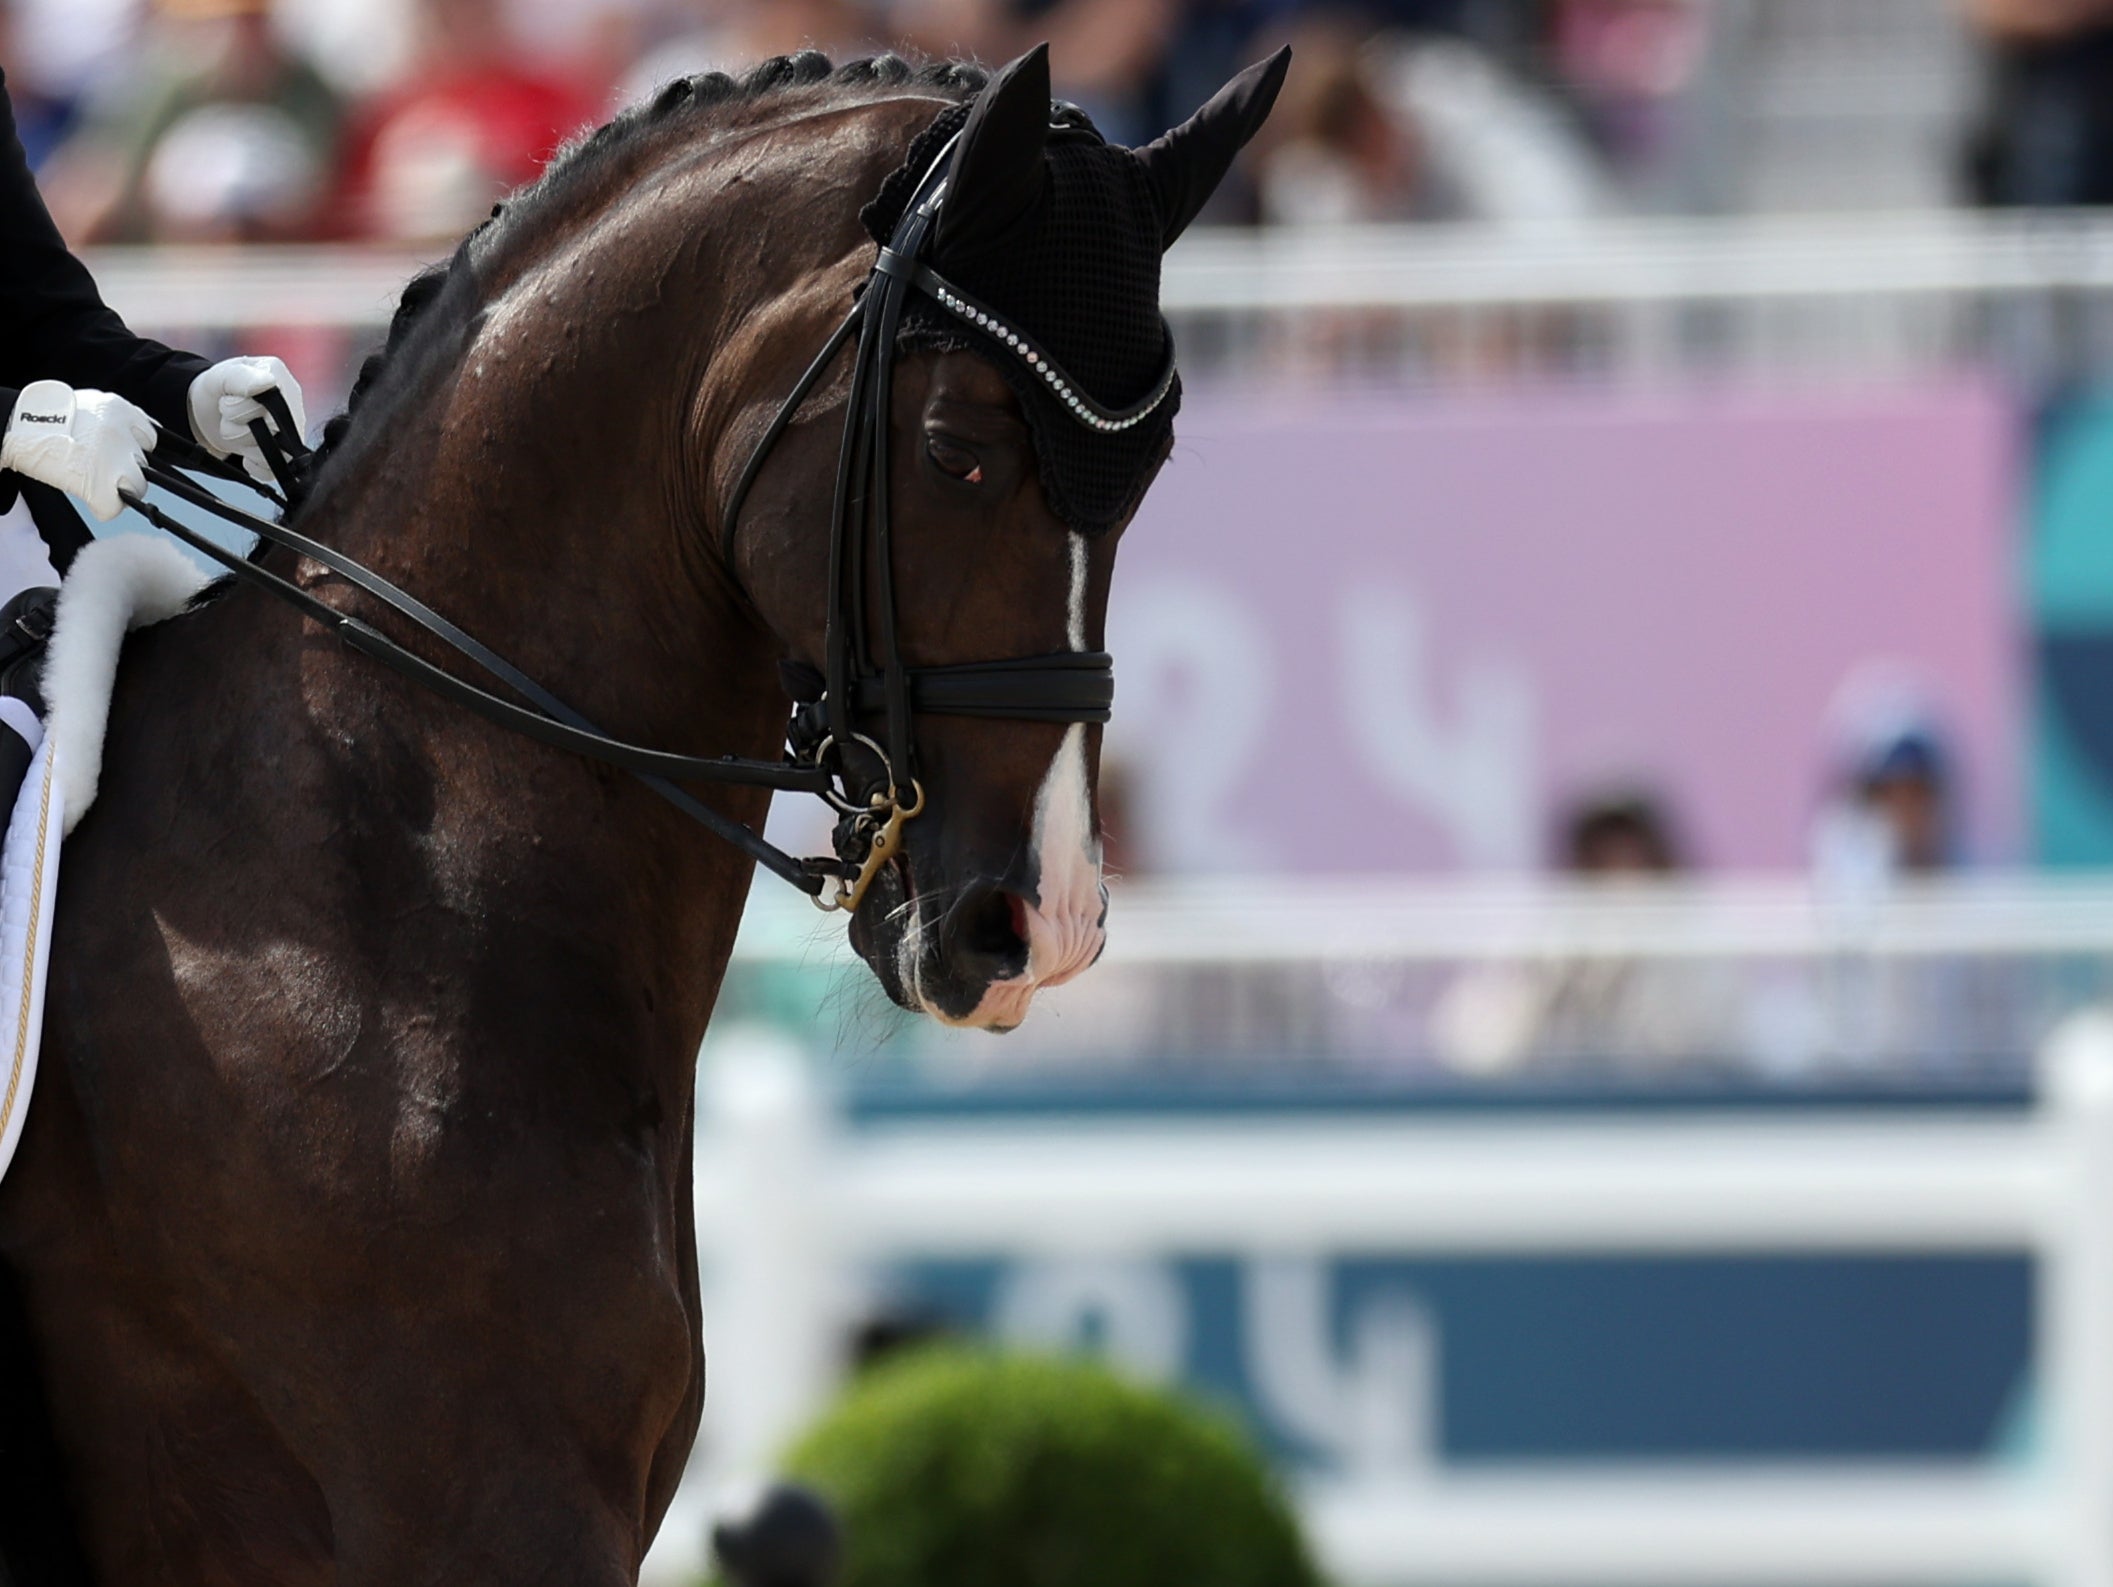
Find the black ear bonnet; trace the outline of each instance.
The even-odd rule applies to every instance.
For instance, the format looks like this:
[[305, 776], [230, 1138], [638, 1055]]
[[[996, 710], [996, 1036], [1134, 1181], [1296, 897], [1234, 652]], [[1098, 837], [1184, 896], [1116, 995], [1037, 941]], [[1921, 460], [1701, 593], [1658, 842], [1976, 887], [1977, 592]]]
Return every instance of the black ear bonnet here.
[[[888, 242], [923, 179], [953, 140], [952, 166], [936, 232], [923, 260], [962, 294], [948, 304], [916, 291], [903, 306], [901, 345], [981, 354], [995, 365], [1019, 398], [1034, 439], [1045, 493], [1057, 517], [1081, 534], [1102, 534], [1130, 517], [1169, 451], [1181, 391], [1159, 302], [1161, 255], [1214, 190], [1233, 157], [1266, 117], [1288, 66], [1288, 50], [1240, 75], [1184, 126], [1138, 151], [1107, 143], [1081, 111], [1049, 100], [1046, 48], [1039, 48], [1002, 70], [973, 101], [946, 109], [919, 136], [860, 217], [876, 242]], [[1149, 411], [1133, 419], [1105, 417], [1134, 409], [1157, 396]]]

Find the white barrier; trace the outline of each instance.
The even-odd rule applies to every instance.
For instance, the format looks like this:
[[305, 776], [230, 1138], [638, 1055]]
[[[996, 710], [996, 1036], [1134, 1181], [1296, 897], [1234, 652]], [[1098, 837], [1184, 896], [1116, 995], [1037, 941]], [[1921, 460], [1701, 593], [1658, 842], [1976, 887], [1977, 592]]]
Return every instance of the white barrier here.
[[[742, 1033], [718, 1044], [700, 1122], [699, 1237], [713, 1275], [707, 1337], [713, 1368], [706, 1434], [716, 1476], [755, 1474], [824, 1387], [818, 1364], [843, 1313], [850, 1273], [891, 1256], [1006, 1253], [1106, 1259], [1171, 1251], [1303, 1252], [2024, 1250], [2038, 1259], [2038, 1381], [2047, 1447], [2031, 1472], [1844, 1466], [1466, 1476], [1408, 1462], [1382, 1477], [1311, 1488], [1305, 1509], [1327, 1564], [1346, 1584], [1779, 1584], [1999, 1581], [2113, 1587], [2113, 1017], [2087, 1014], [2069, 1022], [2043, 1053], [2042, 1104], [2025, 1117], [1910, 1116], [1427, 1121], [1066, 1123], [1060, 1128], [954, 1122], [837, 1130], [800, 1054], [779, 1037]], [[672, 1519], [656, 1574], [694, 1564], [697, 1518], [688, 1508]]]
[[[1523, 378], [1658, 379], [1685, 371], [1859, 378], [1947, 373], [1977, 361], [2036, 378], [2102, 359], [2113, 321], [2113, 221], [2098, 213], [1999, 215], [1931, 209], [1891, 214], [1616, 220], [1546, 228], [1476, 225], [1194, 230], [1168, 256], [1162, 291], [1192, 378], [1247, 383], [1397, 380], [1412, 387]], [[107, 297], [134, 325], [189, 342], [217, 331], [272, 334], [313, 382], [339, 381], [345, 356], [378, 339], [405, 282], [427, 260], [397, 250], [307, 247], [102, 249], [89, 261]]]
[[[2102, 879], [1965, 873], [1859, 891], [1823, 891], [1801, 878], [1723, 876], [1627, 882], [1617, 889], [1538, 876], [1518, 881], [1223, 875], [1118, 881], [1104, 966], [1160, 970], [1198, 966], [1249, 968], [1364, 963], [1440, 965], [1592, 959], [1817, 961], [1842, 955], [1871, 961], [2067, 957], [2097, 962], [2113, 952], [2113, 888]], [[760, 892], [751, 897], [735, 951], [736, 963], [857, 967], [843, 930], [790, 893]], [[1077, 986], [1090, 997], [1096, 980], [1087, 976]]]
[[[2002, 214], [1934, 209], [1875, 215], [1631, 219], [1542, 227], [1405, 225], [1273, 230], [1197, 228], [1168, 256], [1162, 296], [1169, 313], [1257, 313], [1327, 309], [1437, 310], [1495, 306], [1536, 307], [1832, 298], [1856, 302], [1931, 295], [1974, 298], [2113, 290], [2113, 218], [2090, 212]], [[129, 318], [148, 325], [291, 325], [364, 327], [385, 325], [403, 284], [429, 258], [384, 248], [302, 247], [103, 249], [88, 260], [108, 300]]]

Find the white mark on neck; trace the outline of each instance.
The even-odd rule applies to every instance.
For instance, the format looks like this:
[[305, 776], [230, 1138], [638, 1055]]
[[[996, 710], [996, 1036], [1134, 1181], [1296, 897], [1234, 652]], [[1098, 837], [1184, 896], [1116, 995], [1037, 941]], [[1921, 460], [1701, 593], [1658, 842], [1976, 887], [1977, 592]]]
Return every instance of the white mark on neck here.
[[1067, 618], [1067, 635], [1070, 648], [1073, 652], [1085, 652], [1085, 621], [1088, 574], [1088, 548], [1085, 535], [1074, 531], [1069, 537], [1071, 579]]

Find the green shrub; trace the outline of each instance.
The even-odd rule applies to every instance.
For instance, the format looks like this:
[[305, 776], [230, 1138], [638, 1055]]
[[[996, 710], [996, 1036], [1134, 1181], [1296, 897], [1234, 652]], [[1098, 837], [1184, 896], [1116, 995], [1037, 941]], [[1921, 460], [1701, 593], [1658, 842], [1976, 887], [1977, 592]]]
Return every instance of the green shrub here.
[[999, 1355], [950, 1347], [913, 1352], [874, 1370], [791, 1451], [786, 1472], [820, 1490], [836, 1507], [846, 1533], [847, 1561], [841, 1587], [1314, 1587], [1318, 1579], [1292, 1513], [1255, 1452], [1234, 1424], [1175, 1394], [1140, 1386], [1088, 1362]]

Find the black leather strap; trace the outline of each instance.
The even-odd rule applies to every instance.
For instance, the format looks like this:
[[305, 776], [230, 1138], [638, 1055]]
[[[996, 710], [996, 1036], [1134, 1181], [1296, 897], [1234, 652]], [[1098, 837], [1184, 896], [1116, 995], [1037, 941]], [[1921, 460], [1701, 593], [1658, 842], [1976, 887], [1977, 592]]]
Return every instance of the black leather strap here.
[[823, 373], [832, 364], [862, 320], [863, 301], [852, 308], [792, 388], [749, 457], [724, 508], [719, 531], [719, 544], [722, 559], [731, 575], [734, 535], [742, 506], [773, 446], [789, 425]]
[[[989, 718], [1004, 718], [1061, 723], [1107, 723], [1111, 717], [1114, 694], [1113, 660], [1106, 652], [1065, 653], [909, 671], [912, 710], [929, 714]], [[855, 696], [858, 710], [872, 709], [866, 702], [868, 680], [861, 680]]]
[[370, 625], [325, 603], [303, 588], [212, 541], [147, 501], [132, 503], [148, 520], [219, 563], [239, 578], [269, 591], [336, 633], [346, 643], [440, 695], [528, 738], [614, 765], [637, 776], [662, 797], [779, 876], [811, 894], [819, 893], [835, 870], [797, 859], [673, 786], [674, 780], [720, 782], [823, 794], [833, 785], [826, 768], [792, 763], [680, 756], [612, 739], [497, 654], [385, 579], [307, 536], [243, 512], [168, 469], [149, 464], [149, 481], [199, 508], [322, 564], [395, 609], [531, 701], [539, 709], [529, 710], [467, 683], [411, 652]]
[[277, 388], [270, 388], [256, 398], [272, 421], [253, 420], [248, 427], [269, 470], [283, 495], [282, 502], [298, 501], [302, 496], [305, 482], [303, 468], [308, 452], [298, 433], [286, 398]]
[[[1000, 661], [908, 670], [910, 701], [913, 713], [1063, 723], [1106, 723], [1111, 718], [1114, 689], [1113, 658], [1105, 652], [1062, 652]], [[826, 692], [826, 680], [819, 670], [800, 662], [780, 662], [780, 675], [790, 697], [802, 703], [819, 702]], [[873, 714], [885, 709], [884, 679], [868, 676], [853, 681], [849, 693], [854, 714]]]
[[[549, 721], [447, 675], [370, 627], [338, 612], [339, 627], [350, 623], [374, 636], [370, 641], [353, 641], [362, 649], [381, 656], [381, 646], [401, 656], [383, 658], [410, 674], [426, 668], [437, 678], [446, 678], [466, 705], [474, 697], [490, 704], [472, 706], [482, 712], [500, 711], [502, 724], [627, 770], [664, 777], [773, 787], [788, 791], [820, 793], [831, 783], [823, 769], [730, 756], [692, 757], [652, 749], [605, 736], [516, 667], [413, 596], [336, 550], [297, 532], [234, 509], [170, 471], [149, 466], [150, 482], [326, 567], [406, 617], [533, 702]], [[309, 598], [310, 608], [335, 613], [335, 609]]]

